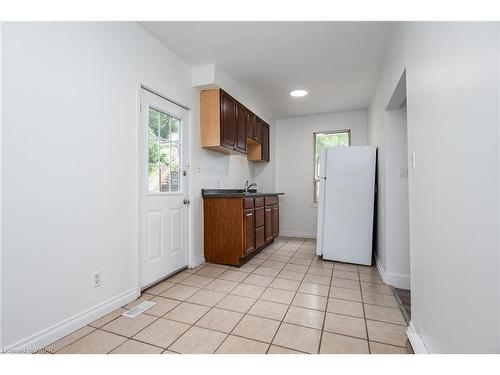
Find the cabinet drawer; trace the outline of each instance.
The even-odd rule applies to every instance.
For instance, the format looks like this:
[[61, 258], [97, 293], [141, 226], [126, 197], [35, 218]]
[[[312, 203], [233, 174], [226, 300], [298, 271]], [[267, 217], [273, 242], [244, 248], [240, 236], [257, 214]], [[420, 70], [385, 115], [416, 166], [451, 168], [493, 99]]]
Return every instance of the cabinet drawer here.
[[264, 207], [257, 207], [259, 208], [255, 208], [255, 227], [258, 228], [264, 225]]
[[244, 198], [244, 202], [243, 203], [244, 209], [250, 209], [254, 207], [254, 199], [252, 198]]
[[255, 232], [255, 245], [257, 249], [264, 245], [265, 243], [265, 239], [264, 226], [261, 227], [256, 229]]
[[279, 203], [279, 199], [278, 196], [271, 196], [269, 197], [265, 197], [265, 204], [266, 206], [270, 205], [274, 205]]
[[263, 207], [264, 205], [264, 198], [262, 197], [258, 197], [256, 198], [255, 199], [255, 207]]

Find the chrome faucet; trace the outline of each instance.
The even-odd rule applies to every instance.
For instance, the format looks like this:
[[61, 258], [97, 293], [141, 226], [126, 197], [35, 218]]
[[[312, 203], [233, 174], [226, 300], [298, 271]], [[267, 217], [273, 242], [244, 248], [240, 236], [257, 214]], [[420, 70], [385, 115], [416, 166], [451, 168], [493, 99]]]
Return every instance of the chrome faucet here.
[[247, 180], [245, 184], [245, 193], [249, 193], [247, 192], [253, 187], [257, 188], [257, 184], [255, 183], [251, 183], [249, 186], [249, 181]]

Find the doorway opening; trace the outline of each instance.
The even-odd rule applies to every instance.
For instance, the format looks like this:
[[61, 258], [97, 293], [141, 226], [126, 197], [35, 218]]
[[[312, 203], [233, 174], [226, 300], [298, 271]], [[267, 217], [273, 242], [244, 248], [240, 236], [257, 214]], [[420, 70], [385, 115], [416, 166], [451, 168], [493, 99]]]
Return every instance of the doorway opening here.
[[385, 269], [387, 274], [391, 276], [392, 285], [401, 308], [408, 322], [411, 316], [410, 267], [410, 238], [409, 215], [409, 164], [406, 85], [406, 70], [401, 76], [386, 109], [385, 140], [385, 181], [386, 197], [385, 228], [386, 246]]

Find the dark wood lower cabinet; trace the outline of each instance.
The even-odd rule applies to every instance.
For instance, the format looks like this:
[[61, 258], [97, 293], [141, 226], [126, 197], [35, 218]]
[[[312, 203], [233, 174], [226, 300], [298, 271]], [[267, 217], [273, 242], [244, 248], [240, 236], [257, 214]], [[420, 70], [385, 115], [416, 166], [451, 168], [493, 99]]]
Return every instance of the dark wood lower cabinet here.
[[264, 218], [264, 207], [256, 207], [255, 210], [255, 227], [256, 229], [264, 226], [265, 221]]
[[273, 207], [272, 205], [272, 234], [273, 238], [277, 237], [279, 233], [279, 207], [278, 205], [274, 205]]
[[244, 249], [245, 255], [250, 253], [255, 250], [255, 221], [254, 210], [253, 209], [249, 210], [244, 210], [244, 236], [245, 250]]
[[256, 248], [258, 248], [262, 247], [265, 243], [264, 226], [260, 227], [255, 230], [256, 244]]
[[272, 207], [270, 206], [266, 206], [265, 209], [265, 241], [266, 243], [272, 240], [273, 239], [272, 226]]
[[[205, 260], [209, 262], [231, 265], [240, 265], [271, 243], [279, 232], [279, 219], [278, 196], [267, 197], [259, 197], [255, 198], [229, 197], [204, 197], [204, 248]], [[264, 206], [264, 202], [271, 205]]]

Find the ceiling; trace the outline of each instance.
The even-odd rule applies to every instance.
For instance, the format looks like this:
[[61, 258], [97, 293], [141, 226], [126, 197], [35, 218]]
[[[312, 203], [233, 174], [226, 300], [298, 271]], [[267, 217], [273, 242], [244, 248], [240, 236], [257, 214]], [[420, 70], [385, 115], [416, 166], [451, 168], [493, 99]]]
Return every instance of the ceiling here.
[[[212, 63], [216, 63], [272, 113], [277, 118], [284, 118], [336, 111], [367, 108], [376, 84], [382, 63], [390, 27], [390, 22], [144, 22], [140, 24], [187, 63], [194, 66]], [[304, 87], [310, 94], [302, 98], [291, 98], [288, 91]]]

